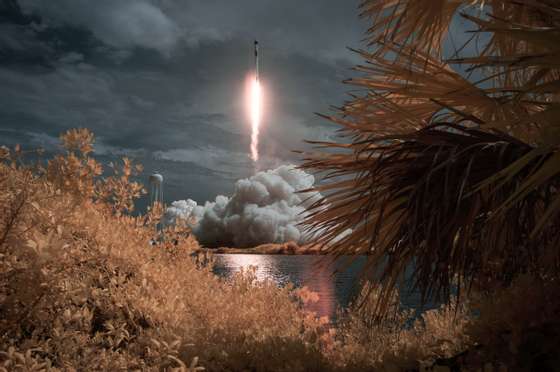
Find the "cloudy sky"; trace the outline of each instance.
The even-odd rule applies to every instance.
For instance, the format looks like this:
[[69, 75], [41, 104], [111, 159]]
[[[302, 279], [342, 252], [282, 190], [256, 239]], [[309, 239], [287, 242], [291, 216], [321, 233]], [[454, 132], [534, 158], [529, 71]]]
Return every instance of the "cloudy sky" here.
[[250, 131], [245, 102], [245, 80], [253, 65], [253, 39], [260, 40], [261, 77], [265, 92], [265, 113], [260, 143], [262, 158], [261, 169], [298, 160], [291, 150], [304, 148], [303, 139], [326, 139], [333, 135], [333, 126], [316, 116], [314, 112], [328, 113], [331, 105], [342, 105], [350, 88], [340, 82], [353, 74], [349, 68], [361, 61], [345, 47], [361, 48], [366, 24], [358, 18], [358, 0], [285, 1], [259, 0], [0, 0], [0, 142], [55, 150], [59, 133], [72, 127], [89, 127], [97, 136], [96, 151], [103, 162], [125, 155], [144, 164], [147, 173], [158, 170], [166, 177], [166, 201], [190, 198], [200, 202], [231, 192], [235, 180], [252, 175], [254, 171], [249, 155]]

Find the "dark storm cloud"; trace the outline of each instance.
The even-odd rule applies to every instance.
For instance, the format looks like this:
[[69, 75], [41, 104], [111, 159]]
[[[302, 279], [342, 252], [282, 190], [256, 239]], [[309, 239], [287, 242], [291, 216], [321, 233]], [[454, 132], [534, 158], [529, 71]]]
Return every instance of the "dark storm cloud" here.
[[98, 0], [94, 2], [87, 0], [59, 0], [55, 1], [33, 0], [20, 0], [20, 4], [24, 12], [32, 12], [40, 15], [45, 22], [56, 25], [67, 24], [84, 27], [91, 31], [98, 39], [107, 44], [119, 48], [125, 48], [137, 46], [156, 49], [166, 53], [172, 49], [179, 38], [181, 34], [179, 27], [156, 5], [150, 1], [134, 0]]
[[123, 155], [133, 156], [144, 164], [147, 171], [159, 170], [165, 174], [169, 200], [191, 198], [201, 202], [232, 190], [234, 179], [248, 176], [255, 170], [248, 157], [249, 135], [244, 94], [246, 76], [252, 67], [252, 38], [260, 39], [262, 46], [262, 77], [265, 88], [266, 117], [262, 130], [263, 168], [294, 160], [290, 150], [303, 147], [302, 139], [325, 139], [332, 136], [332, 126], [316, 117], [313, 112], [327, 112], [329, 105], [342, 103], [346, 89], [339, 81], [349, 76], [349, 67], [358, 61], [345, 47], [359, 47], [364, 27], [357, 19], [357, 1], [343, 2], [336, 0], [316, 2], [283, 1], [227, 1], [71, 0], [46, 1], [36, 0], [0, 0], [0, 135], [4, 143], [20, 143], [54, 149], [59, 132], [74, 127], [89, 127], [97, 136], [97, 149], [103, 159], [110, 160]]
[[236, 37], [251, 39], [256, 37], [269, 45], [268, 49], [292, 53], [303, 53], [322, 58], [349, 58], [343, 47], [358, 44], [364, 30], [357, 21], [357, 1], [306, 1], [288, 0], [280, 2], [273, 0], [241, 0], [235, 1], [221, 0], [217, 1], [197, 0], [182, 1], [172, 0], [115, 0], [59, 0], [55, 1], [33, 0], [19, 0], [23, 10], [41, 15], [46, 22], [84, 26], [105, 43], [117, 47], [141, 46], [171, 54], [178, 42], [185, 42], [190, 46], [196, 46], [208, 41], [226, 42]]

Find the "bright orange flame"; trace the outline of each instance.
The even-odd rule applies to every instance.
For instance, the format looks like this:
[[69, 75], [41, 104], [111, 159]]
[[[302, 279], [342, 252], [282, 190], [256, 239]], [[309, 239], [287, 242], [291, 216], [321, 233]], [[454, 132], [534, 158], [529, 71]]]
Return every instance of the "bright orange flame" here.
[[250, 104], [251, 124], [252, 128], [251, 141], [251, 157], [254, 162], [258, 161], [259, 156], [258, 149], [259, 125], [260, 127], [262, 108], [262, 92], [260, 82], [256, 79], [252, 79], [250, 95]]

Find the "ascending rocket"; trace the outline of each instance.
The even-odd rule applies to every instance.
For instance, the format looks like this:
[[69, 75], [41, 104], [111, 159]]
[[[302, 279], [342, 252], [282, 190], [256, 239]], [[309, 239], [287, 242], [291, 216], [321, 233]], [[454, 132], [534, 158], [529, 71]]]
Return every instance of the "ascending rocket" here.
[[254, 47], [255, 65], [255, 76], [257, 83], [259, 80], [259, 72], [258, 53], [258, 42], [256, 39], [254, 42]]

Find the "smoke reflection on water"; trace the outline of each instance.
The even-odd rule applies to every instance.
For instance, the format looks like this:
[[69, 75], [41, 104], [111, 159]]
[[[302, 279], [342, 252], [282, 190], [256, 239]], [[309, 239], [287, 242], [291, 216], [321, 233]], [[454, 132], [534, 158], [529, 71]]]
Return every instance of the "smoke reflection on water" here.
[[281, 287], [290, 282], [299, 287], [305, 286], [310, 290], [319, 294], [319, 300], [305, 305], [306, 310], [315, 312], [317, 316], [328, 316], [331, 321], [335, 319], [337, 306], [347, 306], [357, 286], [359, 272], [365, 262], [363, 258], [358, 258], [347, 270], [333, 274], [333, 270], [343, 268], [343, 263], [339, 261], [329, 264], [330, 258], [323, 256], [301, 255], [262, 255], [240, 254], [215, 254], [214, 272], [223, 277], [229, 277], [243, 269], [248, 269], [250, 265], [256, 267], [256, 276], [258, 280], [270, 279]]
[[[332, 263], [330, 257], [310, 255], [265, 255], [243, 254], [215, 254], [214, 273], [223, 277], [229, 277], [243, 269], [248, 269], [250, 265], [256, 267], [256, 276], [258, 280], [270, 279], [280, 286], [285, 286], [289, 281], [299, 287], [307, 286], [310, 290], [319, 294], [319, 301], [306, 304], [305, 309], [315, 312], [319, 316], [328, 316], [331, 321], [336, 321], [336, 315], [337, 307], [346, 307], [350, 302], [353, 296], [359, 289], [360, 273], [366, 263], [366, 257], [358, 257], [349, 266], [347, 260], [340, 258]], [[401, 292], [401, 304], [403, 308], [414, 309], [417, 317], [424, 310], [436, 308], [439, 304], [432, 302], [427, 303], [422, 310], [420, 306], [420, 294], [416, 291], [412, 292], [407, 290]], [[336, 269], [341, 270], [333, 274]]]

